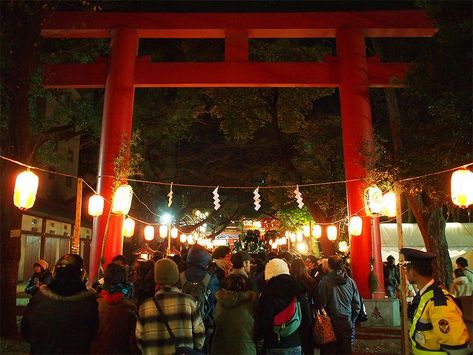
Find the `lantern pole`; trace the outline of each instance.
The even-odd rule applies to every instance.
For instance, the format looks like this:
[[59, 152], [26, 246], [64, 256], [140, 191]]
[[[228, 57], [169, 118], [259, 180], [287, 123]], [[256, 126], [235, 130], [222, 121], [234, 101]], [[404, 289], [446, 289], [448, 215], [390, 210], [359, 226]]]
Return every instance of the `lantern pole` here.
[[74, 229], [72, 242], [71, 251], [74, 254], [79, 254], [80, 233], [81, 221], [82, 202], [83, 180], [82, 178], [77, 178], [76, 199], [76, 208]]
[[[407, 311], [406, 292], [407, 288], [405, 271], [403, 267], [400, 267], [400, 274], [401, 296], [401, 308], [402, 312], [401, 317], [402, 343], [403, 354], [409, 354], [409, 345], [408, 326]], [[397, 225], [398, 247], [399, 251], [403, 246], [402, 218], [401, 199], [401, 188], [399, 182], [395, 182], [394, 186], [396, 197], [396, 221]], [[399, 257], [399, 263], [404, 262], [404, 257], [400, 252]]]
[[171, 253], [171, 225], [172, 224], [168, 223], [167, 234], [168, 241], [167, 250], [167, 256], [169, 257]]

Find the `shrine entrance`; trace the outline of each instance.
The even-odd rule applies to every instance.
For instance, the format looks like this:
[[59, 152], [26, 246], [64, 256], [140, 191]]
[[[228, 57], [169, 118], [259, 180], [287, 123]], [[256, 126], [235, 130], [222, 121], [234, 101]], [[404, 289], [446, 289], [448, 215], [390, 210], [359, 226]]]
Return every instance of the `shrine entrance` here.
[[[111, 52], [107, 62], [101, 61], [88, 64], [66, 64], [44, 65], [44, 83], [47, 88], [105, 88], [98, 175], [98, 194], [111, 201], [114, 159], [118, 156], [123, 137], [131, 137], [134, 88], [170, 87], [337, 87], [340, 95], [345, 172], [348, 215], [359, 214], [364, 222], [362, 236], [351, 238], [351, 264], [353, 276], [363, 297], [370, 297], [368, 279], [371, 255], [375, 258], [375, 273], [383, 275], [379, 234], [379, 219], [369, 217], [364, 213], [363, 192], [365, 187], [362, 180], [367, 174], [365, 158], [361, 152], [372, 146], [373, 136], [368, 91], [370, 87], [385, 88], [401, 86], [409, 65], [402, 63], [384, 63], [366, 56], [365, 39], [369, 37], [431, 37], [437, 31], [423, 11], [369, 11], [363, 12], [253, 13], [118, 13], [54, 12], [47, 14], [41, 32], [44, 37], [57, 38], [111, 38]], [[335, 38], [337, 57], [326, 63], [304, 62], [249, 62], [249, 38]], [[221, 62], [190, 62], [180, 63], [152, 62], [146, 57], [137, 57], [139, 38], [223, 38], [225, 42], [225, 60]], [[123, 216], [111, 215], [106, 229], [108, 210], [111, 206], [106, 206], [103, 215], [95, 219], [89, 267], [89, 280], [96, 279], [105, 234], [104, 258], [106, 263], [114, 256], [122, 253], [122, 230]]]

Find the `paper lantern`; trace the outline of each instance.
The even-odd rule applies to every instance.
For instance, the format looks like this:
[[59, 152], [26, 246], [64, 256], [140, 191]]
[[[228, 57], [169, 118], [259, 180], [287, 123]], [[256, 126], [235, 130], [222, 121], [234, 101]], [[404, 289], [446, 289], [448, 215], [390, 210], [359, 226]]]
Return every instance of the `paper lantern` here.
[[31, 171], [27, 170], [19, 174], [16, 178], [14, 190], [14, 205], [20, 209], [25, 210], [31, 208], [34, 204], [36, 197], [39, 181], [38, 176]]
[[360, 236], [362, 232], [362, 219], [360, 216], [356, 215], [355, 215], [351, 217], [349, 223], [349, 234], [353, 236]]
[[473, 203], [473, 173], [466, 169], [456, 170], [452, 175], [451, 180], [451, 194], [452, 202], [459, 207], [466, 208]]
[[296, 240], [296, 234], [293, 232], [291, 232], [290, 236], [290, 240], [293, 244]]
[[303, 253], [307, 252], [308, 248], [308, 247], [307, 243], [303, 242], [299, 242], [298, 244], [297, 242], [296, 249], [299, 251], [297, 252]]
[[280, 237], [280, 241], [279, 244], [282, 245], [286, 245], [287, 243], [287, 239], [286, 237], [282, 237], [281, 239]]
[[372, 186], [365, 189], [364, 198], [365, 211], [367, 216], [378, 216], [382, 215], [383, 211], [383, 195], [381, 190], [376, 186]]
[[166, 225], [160, 225], [159, 228], [159, 236], [164, 239], [165, 238], [167, 237], [168, 231], [168, 226]]
[[305, 237], [309, 237], [310, 235], [310, 226], [306, 225], [304, 226], [303, 227], [303, 234]]
[[396, 196], [394, 192], [391, 191], [386, 193], [383, 196], [383, 215], [390, 217], [395, 217], [396, 215]]
[[155, 231], [153, 226], [149, 225], [147, 226], [146, 226], [144, 230], [144, 234], [145, 240], [150, 241], [154, 239], [154, 233]]
[[175, 239], [178, 237], [179, 233], [178, 229], [176, 227], [172, 227], [171, 230], [171, 232], [170, 233], [172, 238]]
[[348, 243], [345, 241], [340, 241], [338, 244], [338, 248], [340, 252], [345, 253], [348, 251]]
[[181, 234], [180, 238], [180, 242], [183, 243], [185, 243], [187, 240], [187, 235], [185, 234]]
[[104, 199], [101, 195], [97, 194], [93, 194], [89, 199], [88, 204], [88, 214], [94, 217], [97, 217], [103, 214], [104, 204]]
[[303, 240], [303, 232], [301, 231], [297, 231], [296, 238], [297, 241], [300, 242]]
[[189, 235], [187, 238], [187, 242], [189, 245], [193, 245], [195, 244], [195, 240], [193, 236], [194, 235]]
[[327, 236], [330, 241], [335, 241], [337, 238], [338, 230], [337, 232], [337, 227], [335, 225], [331, 225], [327, 227]]
[[[123, 223], [122, 233], [124, 237], [128, 237], [128, 238], [133, 236], [134, 232], [135, 225], [135, 221], [134, 220], [130, 218], [126, 218]], [[153, 233], [154, 235], [154, 232]]]
[[127, 184], [123, 184], [116, 189], [113, 197], [112, 206], [112, 213], [126, 215], [129, 211], [131, 207], [132, 198], [133, 194], [133, 191], [131, 186]]
[[320, 225], [316, 224], [313, 228], [313, 234], [316, 239], [320, 239], [322, 234], [322, 227]]

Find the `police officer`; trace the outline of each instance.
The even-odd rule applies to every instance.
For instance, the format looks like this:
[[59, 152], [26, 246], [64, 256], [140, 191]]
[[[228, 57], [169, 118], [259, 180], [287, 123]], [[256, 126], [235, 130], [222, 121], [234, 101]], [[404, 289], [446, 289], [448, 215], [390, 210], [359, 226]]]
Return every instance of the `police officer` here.
[[409, 335], [412, 345], [412, 350], [415, 355], [420, 354], [469, 354], [468, 344], [469, 338], [468, 331], [462, 317], [462, 313], [457, 305], [453, 296], [438, 282], [433, 280], [432, 260], [436, 257], [434, 254], [409, 248], [403, 248], [399, 251], [404, 255], [404, 266], [407, 279], [411, 284], [416, 284], [419, 290], [413, 301], [411, 324]]

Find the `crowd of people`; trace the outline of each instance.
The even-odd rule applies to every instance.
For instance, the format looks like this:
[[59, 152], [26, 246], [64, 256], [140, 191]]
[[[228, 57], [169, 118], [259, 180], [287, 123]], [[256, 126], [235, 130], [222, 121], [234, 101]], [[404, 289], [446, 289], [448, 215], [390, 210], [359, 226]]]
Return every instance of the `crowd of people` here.
[[[124, 255], [118, 255], [106, 266], [102, 278], [93, 284], [93, 288], [86, 288], [86, 274], [82, 258], [75, 254], [66, 254], [58, 260], [51, 274], [45, 261], [40, 259], [35, 266], [35, 272], [26, 289], [33, 295], [25, 311], [21, 325], [22, 335], [31, 343], [31, 354], [56, 353], [87, 354], [313, 354], [317, 346], [322, 354], [351, 354], [355, 336], [355, 323], [364, 312], [362, 300], [345, 260], [336, 255], [318, 261], [313, 255], [306, 258], [285, 251], [278, 255], [273, 252], [251, 255], [243, 251], [232, 253], [228, 246], [217, 247], [211, 254], [199, 244], [178, 255], [166, 256], [157, 251], [151, 260], [137, 259], [130, 267]], [[336, 340], [323, 344], [317, 344], [313, 329], [316, 312], [323, 308], [330, 318]]]

